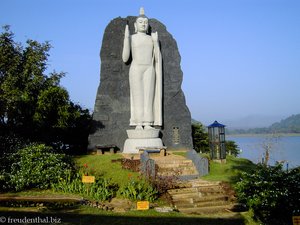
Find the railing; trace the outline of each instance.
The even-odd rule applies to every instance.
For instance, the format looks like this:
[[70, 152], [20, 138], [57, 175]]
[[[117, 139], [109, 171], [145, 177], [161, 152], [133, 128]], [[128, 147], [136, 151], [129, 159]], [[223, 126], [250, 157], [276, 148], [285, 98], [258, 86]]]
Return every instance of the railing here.
[[204, 157], [200, 157], [198, 153], [194, 150], [191, 150], [187, 152], [187, 158], [191, 160], [195, 166], [200, 176], [203, 176], [208, 174], [209, 172], [209, 164], [208, 159]]
[[144, 151], [142, 155], [141, 153], [140, 159], [141, 163], [141, 173], [148, 178], [155, 178], [156, 174], [155, 161], [152, 159], [150, 159], [149, 154], [147, 151]]

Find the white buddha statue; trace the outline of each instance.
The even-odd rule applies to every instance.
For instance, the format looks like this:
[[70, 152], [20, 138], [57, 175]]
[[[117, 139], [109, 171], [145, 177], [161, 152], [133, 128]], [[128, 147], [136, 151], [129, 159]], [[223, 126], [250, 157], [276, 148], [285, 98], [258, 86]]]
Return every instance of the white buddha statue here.
[[162, 64], [161, 55], [158, 38], [158, 32], [147, 34], [149, 26], [148, 19], [144, 14], [144, 9], [140, 8], [140, 15], [138, 16], [134, 25], [136, 33], [130, 36], [128, 25], [126, 25], [125, 30], [124, 42], [122, 58], [125, 63], [129, 60], [131, 53], [132, 59], [129, 72], [130, 98], [131, 113], [130, 126], [136, 126], [135, 129], [139, 130], [146, 129], [144, 130], [155, 129], [151, 126], [162, 126]]

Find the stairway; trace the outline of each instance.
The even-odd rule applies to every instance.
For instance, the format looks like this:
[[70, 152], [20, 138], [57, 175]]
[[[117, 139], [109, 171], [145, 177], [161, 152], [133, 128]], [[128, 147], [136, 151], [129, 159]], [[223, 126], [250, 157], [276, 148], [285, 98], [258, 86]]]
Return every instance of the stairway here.
[[176, 189], [167, 190], [172, 200], [174, 207], [180, 212], [188, 214], [204, 214], [221, 213], [239, 210], [239, 205], [235, 203], [234, 193], [229, 186], [222, 182], [216, 182], [206, 181], [199, 178], [199, 174], [192, 161], [181, 156], [175, 155], [169, 155], [165, 157], [152, 157], [158, 167], [157, 175], [163, 179], [164, 176], [175, 176], [179, 178], [179, 182]]
[[200, 179], [188, 180], [190, 181], [181, 182], [179, 189], [173, 189], [168, 191], [172, 199], [174, 206], [179, 211], [183, 213], [190, 214], [208, 214], [222, 212], [227, 212], [234, 209], [236, 205], [234, 202], [234, 196], [228, 192], [221, 182], [213, 182], [205, 181]]
[[174, 158], [166, 157], [161, 157], [159, 158], [154, 158], [155, 162], [158, 167], [158, 171], [157, 175], [160, 176], [174, 176], [174, 175], [180, 178], [188, 177], [191, 178], [195, 178], [199, 177], [199, 174], [196, 169], [192, 161], [183, 157], [172, 157]]

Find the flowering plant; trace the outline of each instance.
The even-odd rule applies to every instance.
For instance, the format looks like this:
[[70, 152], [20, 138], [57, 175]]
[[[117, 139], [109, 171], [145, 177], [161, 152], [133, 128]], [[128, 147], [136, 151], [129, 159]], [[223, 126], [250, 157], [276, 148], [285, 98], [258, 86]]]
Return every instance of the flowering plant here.
[[94, 169], [90, 168], [86, 162], [84, 165], [83, 163], [82, 172], [84, 176], [90, 176], [95, 173]]

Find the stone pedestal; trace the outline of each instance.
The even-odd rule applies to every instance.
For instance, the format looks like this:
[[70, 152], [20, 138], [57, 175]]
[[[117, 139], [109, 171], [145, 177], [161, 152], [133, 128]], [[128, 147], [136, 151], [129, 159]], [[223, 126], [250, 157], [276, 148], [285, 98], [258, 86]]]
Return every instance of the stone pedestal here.
[[158, 129], [153, 129], [149, 130], [127, 130], [128, 140], [127, 138], [124, 144], [123, 153], [138, 154], [139, 152], [139, 148], [152, 148], [150, 147], [156, 148], [163, 147], [163, 145], [162, 141], [159, 137], [159, 134], [160, 130]]

